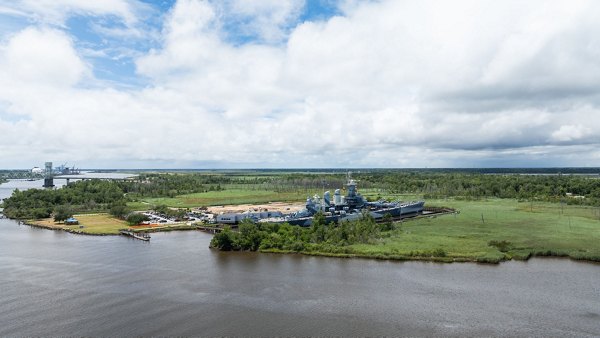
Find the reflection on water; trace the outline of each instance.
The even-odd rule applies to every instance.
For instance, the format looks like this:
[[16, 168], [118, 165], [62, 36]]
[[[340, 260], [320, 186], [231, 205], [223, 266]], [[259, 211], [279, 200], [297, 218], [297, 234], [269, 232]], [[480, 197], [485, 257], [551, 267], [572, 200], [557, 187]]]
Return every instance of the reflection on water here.
[[508, 262], [496, 266], [471, 264], [440, 264], [416, 262], [397, 262], [249, 253], [225, 253], [208, 250], [210, 235], [198, 232], [178, 232], [154, 234], [150, 243], [119, 237], [92, 237], [20, 226], [11, 220], [0, 220], [0, 336], [116, 335], [326, 335], [509, 336], [600, 336], [600, 265], [560, 259], [535, 259], [528, 262]]

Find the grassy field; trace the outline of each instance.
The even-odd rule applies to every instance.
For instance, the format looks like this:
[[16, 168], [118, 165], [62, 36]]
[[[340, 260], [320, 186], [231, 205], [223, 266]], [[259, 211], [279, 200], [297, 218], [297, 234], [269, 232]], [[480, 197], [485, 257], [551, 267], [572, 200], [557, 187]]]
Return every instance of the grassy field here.
[[144, 211], [152, 209], [152, 208], [154, 205], [144, 201], [135, 201], [131, 202], [127, 202], [127, 207], [132, 210], [137, 211]]
[[[175, 208], [188, 208], [206, 206], [225, 205], [248, 204], [258, 204], [270, 202], [300, 202], [305, 201], [306, 197], [316, 194], [323, 194], [317, 190], [308, 192], [300, 190], [296, 191], [279, 192], [270, 190], [252, 189], [246, 189], [240, 188], [238, 184], [236, 187], [227, 186], [226, 190], [181, 195], [170, 198], [166, 197], [162, 198], [146, 198], [126, 204], [133, 210], [146, 210], [151, 208], [156, 205], [164, 205]], [[418, 199], [418, 195], [406, 194], [404, 195], [385, 195], [384, 197], [390, 199], [413, 200]], [[371, 198], [382, 197], [379, 193], [379, 189], [361, 189], [362, 194]]]
[[[397, 230], [381, 234], [382, 238], [371, 244], [358, 244], [343, 248], [348, 255], [380, 258], [423, 259], [450, 261], [469, 261], [496, 262], [509, 259], [525, 259], [533, 255], [569, 256], [573, 258], [600, 261], [600, 207], [572, 206], [534, 201], [520, 202], [509, 199], [486, 199], [471, 201], [453, 199], [441, 200], [428, 199], [425, 206], [444, 206], [459, 210], [457, 214], [404, 221]], [[228, 190], [183, 195], [172, 198], [149, 198], [130, 203], [130, 207], [139, 210], [148, 209], [155, 205], [164, 205], [183, 208], [216, 205], [265, 203], [275, 201], [302, 201], [307, 197], [305, 192], [279, 192], [264, 190], [226, 189]], [[37, 221], [40, 225], [93, 234], [118, 234], [119, 229], [126, 228], [127, 224], [106, 214], [76, 216], [84, 227], [57, 224], [50, 220]], [[421, 199], [418, 195], [383, 195], [388, 199], [412, 200]], [[380, 191], [362, 189], [362, 193], [373, 198], [378, 197]], [[321, 254], [334, 254], [332, 251]]]
[[[513, 258], [524, 259], [532, 255], [568, 256], [577, 259], [584, 259], [600, 261], [600, 224], [598, 208], [571, 206], [565, 206], [561, 209], [561, 204], [520, 202], [503, 199], [492, 199], [479, 201], [434, 200], [427, 201], [428, 206], [446, 206], [458, 209], [460, 214], [406, 221], [401, 224], [401, 229], [385, 234], [379, 243], [355, 245], [350, 248], [354, 253], [367, 256], [386, 256], [420, 257], [427, 256], [435, 250], [443, 253], [443, 259], [494, 262]], [[489, 245], [490, 241], [505, 242], [500, 246]]]
[[303, 201], [306, 197], [305, 193], [295, 192], [280, 192], [261, 190], [253, 190], [231, 189], [232, 190], [214, 191], [176, 196], [172, 198], [146, 198], [139, 202], [134, 202], [127, 205], [133, 208], [146, 208], [153, 205], [165, 205], [169, 207], [188, 208], [193, 207], [218, 205], [241, 204], [255, 204], [276, 201]]
[[[119, 229], [128, 228], [127, 224], [125, 221], [115, 218], [108, 214], [83, 214], [74, 216], [81, 224], [68, 226], [63, 223], [57, 223], [51, 218], [33, 221], [30, 221], [31, 224], [50, 228], [59, 229], [93, 235], [114, 235], [119, 234]], [[80, 229], [80, 225], [84, 227]]]
[[[348, 251], [354, 255], [383, 258], [427, 259], [453, 261], [470, 261], [493, 262], [510, 259], [525, 259], [533, 255], [568, 256], [577, 259], [600, 260], [600, 207], [573, 206], [533, 201], [520, 202], [510, 199], [486, 199], [470, 201], [452, 199], [442, 200], [432, 200], [428, 199], [425, 206], [444, 206], [453, 208], [461, 212], [456, 214], [406, 221], [402, 223], [399, 230], [383, 233], [383, 237], [374, 244], [359, 244], [348, 247]], [[278, 193], [274, 191], [233, 189], [177, 196], [173, 198], [150, 198], [139, 202], [135, 202], [130, 206], [143, 209], [149, 206], [164, 204], [171, 207], [191, 207], [215, 205], [264, 203], [271, 201], [302, 201], [306, 197], [304, 192]], [[370, 190], [362, 189], [362, 193], [373, 198], [382, 197], [388, 199], [413, 200], [422, 199], [421, 196], [408, 194], [391, 196], [387, 195], [381, 196], [376, 189]]]

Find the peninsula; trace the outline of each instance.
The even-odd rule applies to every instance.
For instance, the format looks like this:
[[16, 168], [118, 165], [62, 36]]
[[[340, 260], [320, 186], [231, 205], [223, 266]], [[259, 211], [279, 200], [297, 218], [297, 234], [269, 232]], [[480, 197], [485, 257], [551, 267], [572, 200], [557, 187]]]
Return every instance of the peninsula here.
[[[513, 259], [526, 259], [532, 256], [562, 256], [581, 260], [600, 261], [600, 210], [599, 205], [600, 181], [596, 175], [498, 173], [452, 170], [365, 170], [355, 173], [361, 196], [371, 204], [381, 200], [397, 201], [425, 200], [427, 207], [450, 211], [443, 214], [418, 213], [415, 217], [394, 219], [390, 214], [379, 220], [367, 211], [352, 221], [331, 222], [325, 210], [314, 215], [310, 226], [291, 225], [286, 222], [256, 222], [250, 217], [228, 225], [217, 223], [219, 214], [241, 204], [257, 212], [267, 210], [276, 202], [278, 210], [285, 214], [299, 209], [306, 197], [323, 190], [344, 188], [346, 172], [342, 171], [231, 171], [160, 173], [139, 173], [134, 179], [122, 181], [91, 180], [74, 182], [60, 189], [41, 189], [17, 190], [2, 203], [6, 217], [21, 219], [29, 224], [78, 233], [100, 235], [116, 235], [123, 229], [139, 232], [208, 229], [215, 233], [211, 246], [219, 250], [237, 250], [402, 260], [426, 260], [448, 262], [468, 261], [493, 263]], [[65, 224], [64, 219], [74, 215], [79, 224]]]

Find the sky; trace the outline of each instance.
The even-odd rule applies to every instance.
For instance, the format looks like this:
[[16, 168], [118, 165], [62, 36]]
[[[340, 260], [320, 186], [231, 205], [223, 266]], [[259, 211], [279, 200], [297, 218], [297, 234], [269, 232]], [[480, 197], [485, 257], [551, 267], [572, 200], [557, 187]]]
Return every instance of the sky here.
[[393, 0], [101, 0], [0, 0], [0, 168], [30, 168], [46, 161], [86, 168], [315, 168], [551, 167], [600, 166], [600, 1]]

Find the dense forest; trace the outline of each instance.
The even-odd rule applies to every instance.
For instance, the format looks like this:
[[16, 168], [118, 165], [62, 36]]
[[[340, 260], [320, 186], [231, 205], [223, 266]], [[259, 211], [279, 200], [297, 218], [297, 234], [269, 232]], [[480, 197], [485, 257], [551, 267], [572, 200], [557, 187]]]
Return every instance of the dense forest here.
[[[600, 175], [546, 174], [488, 174], [476, 172], [466, 172], [454, 170], [443, 171], [437, 170], [379, 170], [367, 171], [363, 170], [352, 174], [353, 178], [359, 181], [359, 189], [377, 189], [383, 194], [410, 194], [421, 195], [425, 198], [443, 198], [452, 197], [470, 199], [476, 199], [488, 197], [505, 198], [512, 198], [522, 200], [528, 200], [533, 199], [552, 202], [562, 202], [570, 204], [577, 204], [596, 205], [600, 203]], [[291, 174], [274, 177], [272, 181], [266, 184], [274, 189], [289, 190], [297, 189], [317, 192], [323, 190], [339, 188], [345, 184], [346, 174], [337, 172], [330, 174]]]
[[132, 197], [173, 197], [179, 195], [217, 190], [221, 190], [221, 184], [226, 184], [231, 182], [232, 178], [221, 175], [212, 175], [193, 173], [182, 174], [166, 173], [142, 173], [134, 180], [121, 181], [117, 182], [120, 188], [126, 193]]
[[61, 206], [68, 206], [73, 210], [84, 211], [107, 210], [114, 205], [121, 204], [125, 205], [126, 199], [122, 189], [115, 182], [98, 180], [88, 180], [75, 182], [60, 189], [30, 189], [23, 191], [15, 190], [11, 196], [3, 200], [4, 214], [12, 218], [43, 218], [48, 217]]
[[[492, 197], [505, 198], [528, 199], [534, 198], [547, 201], [558, 202], [563, 201], [574, 204], [587, 204], [596, 205], [600, 199], [600, 176], [564, 175], [565, 174], [551, 175], [489, 174], [450, 172], [445, 173], [399, 172], [391, 172], [379, 173], [360, 173], [360, 179], [370, 182], [388, 193], [410, 193], [423, 194], [425, 198], [463, 197], [470, 198]], [[565, 198], [568, 196], [580, 198]]]

